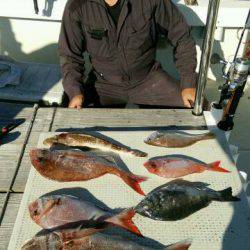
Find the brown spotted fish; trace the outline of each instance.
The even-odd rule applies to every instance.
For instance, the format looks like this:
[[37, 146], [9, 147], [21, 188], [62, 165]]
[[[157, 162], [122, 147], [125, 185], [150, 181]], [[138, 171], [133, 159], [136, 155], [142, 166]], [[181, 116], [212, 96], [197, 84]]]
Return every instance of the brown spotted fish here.
[[110, 225], [121, 227], [132, 232], [136, 234], [141, 235], [140, 231], [135, 225], [132, 220], [135, 213], [133, 209], [124, 210], [118, 214], [113, 214], [112, 212], [104, 210], [88, 201], [85, 201], [73, 196], [69, 195], [52, 195], [48, 196], [44, 196], [29, 204], [29, 210], [30, 216], [33, 220], [33, 221], [44, 229], [52, 229], [56, 228], [61, 227], [70, 223], [76, 223], [80, 221], [89, 221], [106, 222], [112, 224]]
[[180, 179], [176, 179], [157, 188], [152, 191], [135, 207], [135, 211], [141, 215], [155, 220], [166, 221], [174, 221], [182, 219], [194, 213], [203, 208], [207, 207], [212, 201], [225, 202], [230, 202], [239, 201], [240, 199], [232, 195], [232, 188], [230, 187], [226, 189], [220, 191], [216, 191], [207, 187], [208, 184], [200, 182], [191, 182]]
[[83, 134], [61, 133], [63, 134], [56, 135], [50, 138], [45, 139], [43, 143], [47, 146], [51, 146], [55, 144], [60, 144], [68, 146], [79, 147], [85, 147], [99, 149], [103, 151], [109, 151], [117, 153], [125, 153], [134, 155], [140, 157], [146, 157], [147, 153], [142, 152], [138, 150], [134, 150], [124, 146], [118, 145], [114, 143], [108, 141], [91, 135], [85, 134], [84, 134]]
[[96, 178], [100, 177], [106, 174], [111, 174], [115, 175], [119, 177], [129, 186], [141, 195], [145, 195], [140, 186], [140, 183], [146, 180], [148, 178], [138, 176], [131, 173], [128, 173], [117, 168], [114, 163], [109, 161], [103, 157], [98, 156], [90, 152], [73, 151], [73, 150], [68, 151], [64, 150], [38, 149], [34, 149], [30, 151], [30, 158], [32, 164], [41, 175], [47, 178], [58, 181], [62, 182], [81, 181], [85, 181]]
[[62, 241], [58, 235], [54, 233], [49, 234], [44, 236], [36, 236], [32, 239], [27, 242], [22, 248], [22, 250], [62, 250], [60, 249], [67, 250], [187, 250], [191, 245], [191, 241], [187, 240], [168, 246], [157, 247], [153, 247], [142, 245], [138, 242], [138, 243], [126, 238], [119, 236], [115, 236], [103, 234], [98, 233], [84, 237], [77, 238], [67, 241]]
[[145, 168], [151, 173], [155, 174], [162, 177], [169, 178], [173, 178], [180, 177], [191, 174], [196, 173], [201, 173], [207, 170], [208, 171], [213, 171], [220, 172], [229, 173], [230, 171], [220, 167], [220, 161], [218, 161], [208, 164], [202, 163], [198, 161], [193, 160], [186, 158], [171, 156], [166, 156], [164, 157], [160, 157], [155, 159], [151, 159], [148, 161], [144, 163]]
[[199, 141], [211, 139], [215, 139], [215, 135], [211, 132], [200, 134], [191, 134], [183, 132], [175, 131], [157, 131], [153, 133], [145, 140], [144, 141], [145, 143], [150, 145], [162, 147], [179, 148], [186, 147], [194, 144]]

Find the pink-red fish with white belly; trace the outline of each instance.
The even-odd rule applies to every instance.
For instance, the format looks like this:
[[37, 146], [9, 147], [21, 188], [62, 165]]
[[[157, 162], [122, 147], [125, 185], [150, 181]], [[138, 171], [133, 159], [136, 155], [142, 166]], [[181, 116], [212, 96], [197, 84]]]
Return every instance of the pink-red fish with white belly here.
[[208, 164], [203, 163], [193, 160], [185, 158], [179, 157], [167, 156], [160, 158], [152, 159], [144, 163], [144, 165], [149, 172], [165, 178], [176, 178], [195, 173], [201, 173], [205, 171], [213, 171], [227, 173], [231, 172], [221, 167], [220, 166], [220, 161], [218, 161]]
[[118, 214], [114, 214], [99, 207], [95, 205], [88, 201], [85, 201], [77, 197], [72, 196], [68, 195], [50, 195], [48, 196], [43, 196], [29, 204], [29, 210], [30, 216], [33, 220], [33, 221], [44, 229], [52, 229], [64, 226], [75, 222], [84, 221], [105, 222], [110, 223], [110, 225], [121, 227], [132, 232], [136, 234], [141, 235], [140, 231], [135, 225], [132, 220], [135, 213], [133, 209], [129, 209], [125, 210]]

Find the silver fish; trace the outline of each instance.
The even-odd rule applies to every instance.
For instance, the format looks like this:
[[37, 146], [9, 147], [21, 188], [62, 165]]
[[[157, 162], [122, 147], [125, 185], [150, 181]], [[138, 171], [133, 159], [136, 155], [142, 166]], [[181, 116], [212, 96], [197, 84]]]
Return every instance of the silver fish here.
[[192, 134], [176, 131], [157, 131], [153, 133], [144, 141], [147, 144], [155, 146], [164, 147], [179, 148], [189, 146], [194, 144], [199, 141], [203, 140], [214, 139], [215, 135], [211, 132], [200, 134]]

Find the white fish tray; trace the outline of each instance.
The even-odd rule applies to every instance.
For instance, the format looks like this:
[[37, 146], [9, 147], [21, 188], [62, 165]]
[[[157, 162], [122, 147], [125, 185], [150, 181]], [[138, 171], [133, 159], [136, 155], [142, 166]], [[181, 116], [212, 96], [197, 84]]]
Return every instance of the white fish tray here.
[[[208, 163], [219, 160], [221, 160], [221, 166], [226, 168], [233, 172], [226, 174], [207, 171], [203, 173], [190, 175], [185, 177], [186, 180], [195, 181], [201, 181], [212, 184], [209, 186], [216, 190], [220, 190], [232, 186], [234, 195], [239, 194], [242, 200], [241, 202], [231, 203], [213, 202], [207, 207], [182, 220], [173, 222], [162, 222], [156, 221], [137, 215], [134, 217], [134, 221], [145, 237], [144, 242], [153, 247], [158, 242], [167, 245], [187, 238], [192, 239], [192, 243], [191, 250], [231, 249], [233, 250], [238, 249], [245, 250], [250, 249], [250, 221], [247, 204], [246, 197], [242, 190], [242, 185], [236, 168], [231, 157], [226, 140], [220, 135], [215, 139], [206, 141], [202, 141], [190, 147], [178, 149], [171, 149], [155, 147], [147, 145], [142, 141], [153, 131], [108, 131], [103, 132], [99, 132], [132, 148], [139, 149], [150, 154], [145, 159], [123, 154], [120, 158], [130, 171], [139, 175], [148, 176], [149, 180], [141, 184], [143, 190], [147, 193], [156, 187], [166, 183], [168, 180], [149, 173], [143, 166], [143, 162], [152, 157], [173, 154], [178, 154], [187, 155]], [[110, 208], [127, 207], [135, 206], [143, 197], [138, 194], [129, 187], [119, 178], [113, 175], [106, 175], [100, 178], [84, 182], [66, 183], [61, 183], [49, 180], [43, 177], [32, 167], [29, 176], [8, 249], [14, 250], [20, 249], [24, 242], [41, 230], [31, 219], [28, 212], [28, 204], [42, 195], [56, 190], [63, 189], [69, 193], [86, 197], [91, 197], [90, 193], [98, 200]], [[40, 135], [38, 147], [43, 148], [42, 140], [56, 133], [45, 133]], [[125, 232], [123, 233], [135, 240], [138, 238]], [[201, 131], [192, 131], [192, 133], [200, 133]]]

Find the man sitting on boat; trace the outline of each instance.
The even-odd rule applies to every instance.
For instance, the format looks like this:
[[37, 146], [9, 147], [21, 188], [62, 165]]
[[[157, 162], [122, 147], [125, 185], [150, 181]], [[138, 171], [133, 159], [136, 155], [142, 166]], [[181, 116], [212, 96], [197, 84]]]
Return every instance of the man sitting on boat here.
[[[190, 107], [195, 98], [196, 76], [196, 53], [195, 44], [190, 34], [190, 30], [182, 15], [174, 4], [169, 0], [69, 0], [64, 11], [59, 42], [59, 52], [63, 78], [64, 89], [70, 100], [69, 107], [78, 109], [91, 103], [97, 106], [123, 105], [127, 103], [146, 105], [176, 107]], [[180, 81], [173, 79], [161, 67], [160, 63], [155, 61], [157, 40], [159, 35], [163, 35], [170, 41], [174, 48], [175, 63], [180, 76]], [[84, 83], [84, 59], [83, 54], [86, 50], [89, 54], [93, 68], [92, 73], [93, 77], [89, 76], [88, 81]]]

